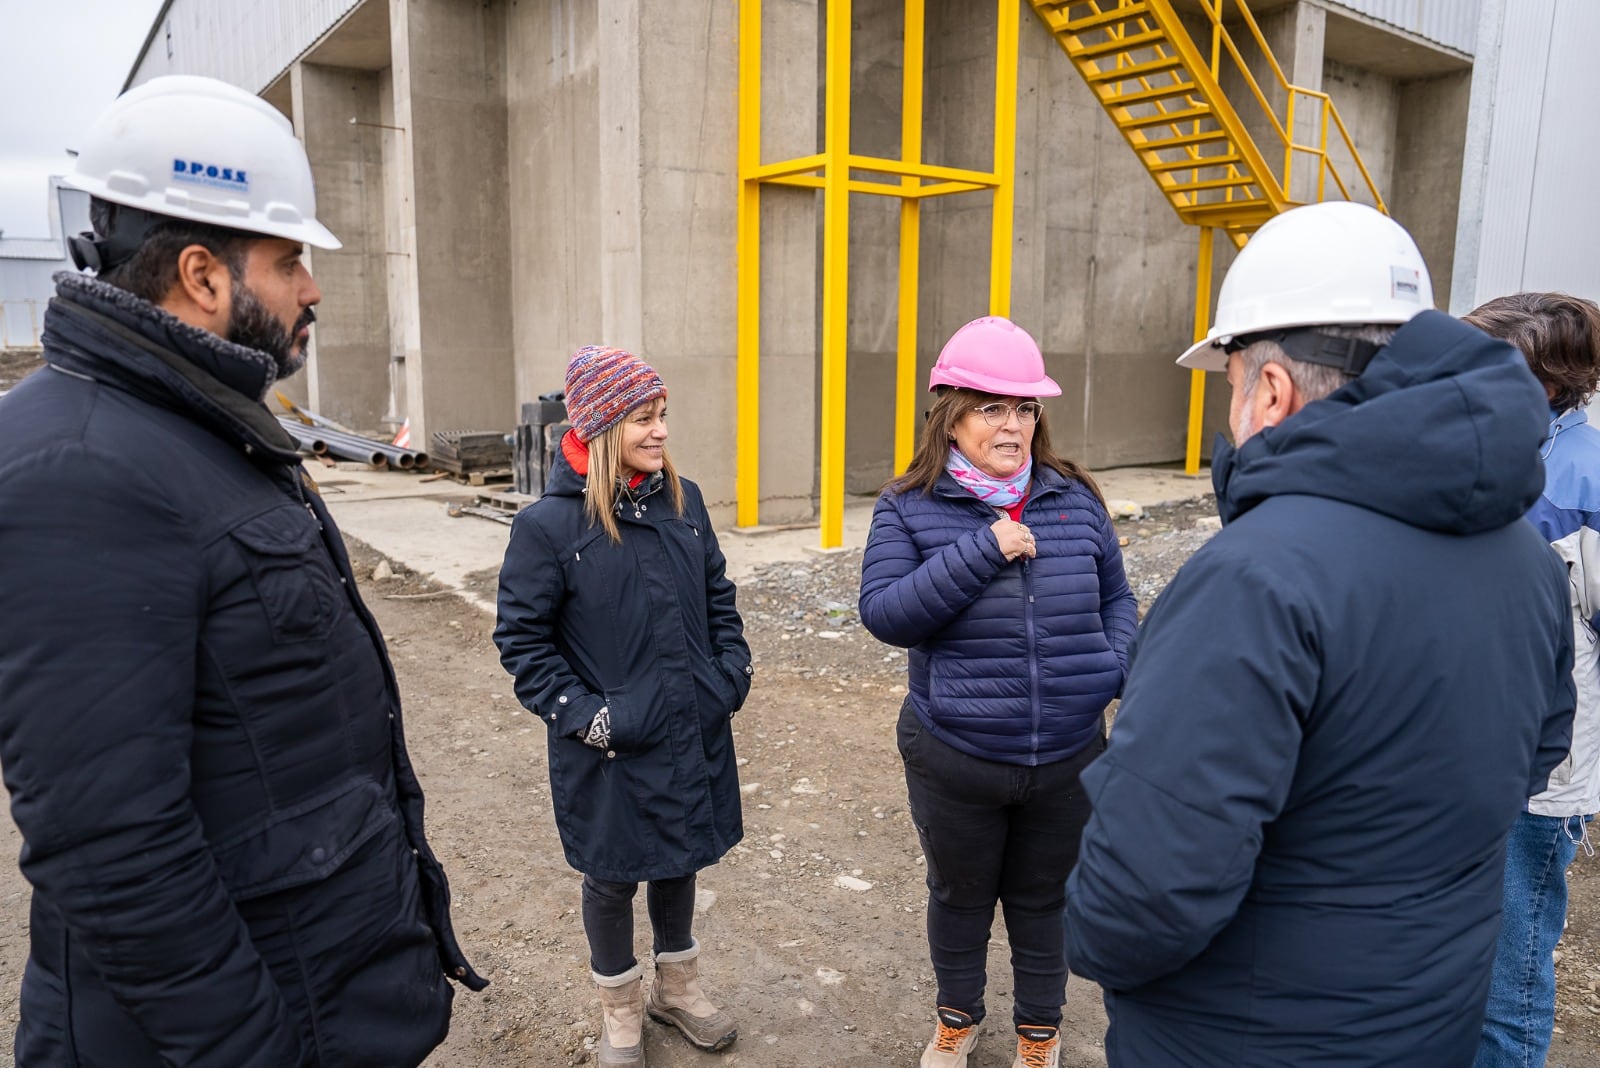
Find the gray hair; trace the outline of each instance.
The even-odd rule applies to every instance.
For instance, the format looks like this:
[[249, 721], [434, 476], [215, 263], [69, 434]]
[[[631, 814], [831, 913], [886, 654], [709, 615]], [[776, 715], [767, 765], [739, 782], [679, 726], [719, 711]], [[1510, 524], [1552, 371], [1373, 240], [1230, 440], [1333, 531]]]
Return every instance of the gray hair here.
[[[1293, 385], [1306, 404], [1323, 399], [1356, 377], [1335, 367], [1304, 361], [1288, 356], [1276, 341], [1261, 338], [1238, 352], [1243, 372], [1241, 392], [1246, 395], [1253, 391], [1264, 366], [1269, 362], [1278, 364], [1287, 372]], [[1364, 324], [1360, 325], [1329, 325], [1315, 327], [1317, 332], [1331, 337], [1364, 341], [1380, 346], [1387, 345], [1400, 328], [1394, 324]]]

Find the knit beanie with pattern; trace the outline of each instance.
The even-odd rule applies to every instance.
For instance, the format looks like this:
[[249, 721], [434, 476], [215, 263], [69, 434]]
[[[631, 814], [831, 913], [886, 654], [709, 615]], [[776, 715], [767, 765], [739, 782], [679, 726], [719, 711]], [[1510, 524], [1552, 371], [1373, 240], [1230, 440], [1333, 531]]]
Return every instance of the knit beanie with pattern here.
[[569, 421], [578, 438], [586, 444], [622, 420], [630, 411], [648, 402], [668, 395], [661, 377], [641, 358], [622, 349], [598, 346], [585, 346], [574, 353], [567, 367], [565, 381], [565, 402]]

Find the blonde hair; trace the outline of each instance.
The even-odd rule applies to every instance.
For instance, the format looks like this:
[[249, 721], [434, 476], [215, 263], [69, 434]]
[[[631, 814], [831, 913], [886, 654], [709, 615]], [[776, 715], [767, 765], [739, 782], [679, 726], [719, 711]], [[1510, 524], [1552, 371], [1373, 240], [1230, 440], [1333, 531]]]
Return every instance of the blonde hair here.
[[[620, 543], [621, 537], [616, 518], [616, 504], [624, 473], [621, 459], [624, 425], [641, 409], [652, 408], [652, 413], [665, 405], [665, 397], [658, 397], [629, 411], [622, 419], [588, 442], [589, 460], [584, 510], [591, 522], [602, 527], [613, 543]], [[676, 514], [681, 517], [684, 511], [684, 497], [681, 481], [667, 452], [663, 447], [663, 476], [670, 502]]]

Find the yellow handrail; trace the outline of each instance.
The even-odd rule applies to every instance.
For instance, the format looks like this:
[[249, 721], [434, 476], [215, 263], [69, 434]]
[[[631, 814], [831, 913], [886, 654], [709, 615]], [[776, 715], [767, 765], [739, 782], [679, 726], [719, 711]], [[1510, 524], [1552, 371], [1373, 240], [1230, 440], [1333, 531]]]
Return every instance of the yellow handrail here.
[[[1286, 115], [1281, 120], [1243, 56], [1225, 21], [1229, 0], [1200, 0], [1200, 7], [1212, 25], [1212, 39], [1210, 73], [1214, 79], [1223, 76], [1221, 58], [1224, 51], [1233, 60], [1233, 72], [1242, 78], [1284, 149], [1284, 164], [1280, 185], [1285, 199], [1292, 201], [1294, 158], [1299, 152], [1317, 157], [1317, 199], [1321, 200], [1326, 190], [1326, 179], [1331, 177], [1345, 200], [1350, 198], [1350, 186], [1329, 155], [1330, 120], [1378, 210], [1388, 210], [1375, 182], [1356, 149], [1352, 138], [1329, 94], [1293, 84], [1284, 73], [1246, 0], [1230, 0], [1248, 31], [1272, 76], [1286, 95]], [[1317, 100], [1321, 113], [1316, 144], [1300, 144], [1294, 137], [1295, 102], [1298, 95]]]

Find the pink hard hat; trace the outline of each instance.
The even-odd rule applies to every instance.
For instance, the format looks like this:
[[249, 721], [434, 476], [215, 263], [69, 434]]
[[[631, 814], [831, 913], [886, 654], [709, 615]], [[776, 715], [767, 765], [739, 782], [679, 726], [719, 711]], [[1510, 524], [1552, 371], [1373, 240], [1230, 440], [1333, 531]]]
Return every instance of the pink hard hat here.
[[1006, 318], [991, 316], [973, 320], [957, 330], [945, 344], [930, 373], [929, 392], [941, 386], [963, 387], [1001, 396], [1030, 397], [1053, 397], [1062, 394], [1059, 385], [1045, 373], [1044, 360], [1038, 345], [1029, 334]]

